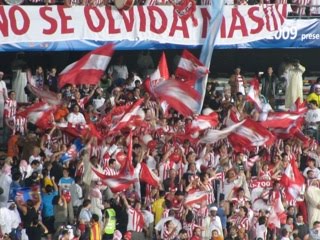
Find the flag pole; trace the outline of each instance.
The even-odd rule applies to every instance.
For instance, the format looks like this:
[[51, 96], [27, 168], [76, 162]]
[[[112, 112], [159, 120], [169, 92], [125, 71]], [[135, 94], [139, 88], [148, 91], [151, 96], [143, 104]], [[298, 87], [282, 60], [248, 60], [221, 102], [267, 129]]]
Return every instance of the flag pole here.
[[[204, 44], [203, 44], [200, 56], [200, 61], [209, 69], [211, 68], [210, 67], [212, 56], [216, 41], [217, 36], [220, 31], [220, 28], [223, 16], [224, 2], [223, 0], [214, 0], [216, 1], [212, 1], [212, 4], [210, 10], [211, 17], [207, 34]], [[196, 81], [195, 88], [201, 95], [201, 101], [196, 113], [200, 114], [202, 109], [205, 95], [206, 91], [206, 87], [208, 79], [208, 74], [205, 75], [205, 76], [201, 78]]]

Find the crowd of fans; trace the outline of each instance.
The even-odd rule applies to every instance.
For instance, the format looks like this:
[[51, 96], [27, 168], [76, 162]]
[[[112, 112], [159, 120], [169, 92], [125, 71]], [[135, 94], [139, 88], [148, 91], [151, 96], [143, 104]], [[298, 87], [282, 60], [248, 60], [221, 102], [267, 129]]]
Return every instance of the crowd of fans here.
[[[43, 101], [30, 92], [28, 86], [22, 86], [25, 92], [8, 91], [2, 78], [4, 74], [0, 72], [0, 94], [1, 127], [6, 150], [1, 159], [0, 186], [0, 239], [20, 240], [57, 239], [61, 240], [82, 239], [98, 240], [103, 239], [161, 239], [165, 240], [182, 239], [242, 240], [293, 239], [320, 239], [320, 214], [315, 210], [320, 208], [319, 195], [305, 199], [305, 193], [311, 186], [318, 189], [320, 185], [320, 147], [305, 146], [295, 136], [288, 139], [277, 139], [271, 147], [259, 147], [254, 151], [235, 152], [227, 138], [211, 144], [204, 144], [197, 142], [203, 133], [180, 140], [177, 136], [182, 133], [195, 116], [184, 117], [171, 108], [167, 115], [162, 112], [159, 102], [144, 89], [143, 79], [152, 72], [153, 65], [146, 62], [145, 67], [136, 68], [137, 72], [129, 72], [121, 56], [108, 69], [98, 85], [67, 85], [61, 89], [57, 88], [57, 70], [53, 68], [46, 74], [40, 66], [32, 77], [35, 87], [52, 90], [62, 101], [53, 114], [54, 121], [53, 128], [41, 129], [18, 114], [26, 105]], [[128, 143], [129, 127], [99, 140], [94, 134], [87, 134], [81, 137], [71, 135], [58, 125], [67, 121], [71, 126], [86, 126], [94, 123], [100, 132], [99, 123], [113, 108], [132, 104], [139, 99], [143, 99], [144, 125], [135, 126], [133, 133], [132, 158], [135, 178], [140, 178], [141, 164], [146, 164], [160, 180], [158, 187], [139, 181], [119, 191], [113, 193], [93, 169], [110, 176], [118, 176], [123, 160], [129, 154]], [[240, 119], [249, 118], [260, 121], [259, 117], [273, 110], [277, 86], [286, 84], [284, 78], [277, 77], [270, 66], [260, 79], [261, 85], [260, 99], [270, 106], [266, 112], [258, 112], [245, 100], [248, 84], [238, 66], [230, 78], [229, 84], [222, 86], [215, 82], [208, 82], [204, 104], [204, 112], [217, 112], [220, 124], [215, 128], [223, 129], [225, 120], [231, 111], [236, 112]], [[279, 181], [288, 168], [292, 159], [297, 164], [305, 179], [304, 189], [296, 199], [289, 201]], [[319, 108], [320, 84], [311, 86], [310, 109], [306, 114], [306, 129], [313, 128], [312, 136], [317, 137], [320, 118]], [[276, 200], [285, 210], [284, 216], [277, 216], [282, 222], [278, 227], [269, 219]], [[206, 199], [185, 206], [185, 198], [198, 191], [206, 192]], [[265, 197], [253, 198], [257, 187], [252, 185], [253, 179], [273, 184], [260, 188]], [[74, 143], [82, 145], [75, 158], [64, 158]], [[256, 199], [263, 201], [265, 207], [256, 206]], [[253, 156], [259, 158], [251, 165], [247, 164]], [[23, 94], [27, 94], [27, 101], [22, 102]]]

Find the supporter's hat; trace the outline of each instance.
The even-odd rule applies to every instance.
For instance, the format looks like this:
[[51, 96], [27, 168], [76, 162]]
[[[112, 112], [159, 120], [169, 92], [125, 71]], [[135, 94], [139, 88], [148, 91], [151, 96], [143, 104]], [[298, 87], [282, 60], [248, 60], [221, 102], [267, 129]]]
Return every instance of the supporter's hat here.
[[217, 211], [219, 209], [215, 206], [211, 206], [213, 207], [210, 207], [210, 211]]

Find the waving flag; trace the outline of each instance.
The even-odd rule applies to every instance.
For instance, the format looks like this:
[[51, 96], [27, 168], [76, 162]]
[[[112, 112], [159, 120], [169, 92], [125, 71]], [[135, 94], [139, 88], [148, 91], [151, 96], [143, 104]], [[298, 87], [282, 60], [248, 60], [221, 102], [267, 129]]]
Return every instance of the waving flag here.
[[79, 152], [83, 149], [84, 145], [82, 144], [81, 139], [77, 138], [77, 140], [76, 138], [68, 149], [67, 152], [63, 153], [60, 158], [59, 161], [63, 164], [71, 160], [73, 160], [77, 158]]
[[[201, 51], [200, 60], [209, 70], [210, 68], [212, 58], [213, 50], [215, 46], [216, 38], [219, 32], [222, 21], [223, 15], [224, 0], [217, 0], [212, 2], [210, 15], [211, 17], [209, 24], [208, 33]], [[196, 113], [200, 114], [202, 110], [204, 99], [206, 91], [206, 87], [208, 78], [208, 73], [205, 76], [197, 80], [194, 87], [198, 92], [201, 97], [196, 108]]]
[[302, 115], [306, 113], [308, 110], [307, 103], [306, 101], [302, 102], [301, 101], [300, 96], [295, 102], [293, 106], [291, 107], [290, 112]]
[[282, 205], [280, 194], [279, 195], [273, 202], [271, 206], [270, 217], [269, 215], [268, 224], [269, 228], [273, 229], [277, 228], [281, 228], [281, 224], [285, 224], [287, 216], [283, 204]]
[[145, 80], [145, 86], [148, 92], [149, 92], [152, 94], [154, 94], [154, 88], [160, 83], [169, 79], [169, 72], [166, 59], [165, 53], [163, 52], [159, 61], [157, 69], [152, 73], [150, 77]]
[[200, 143], [207, 143], [211, 144], [228, 137], [229, 135], [244, 123], [244, 121], [242, 121], [234, 124], [228, 127], [221, 130], [210, 129], [205, 135], [205, 136], [200, 139]]
[[29, 84], [27, 86], [31, 93], [38, 97], [41, 101], [46, 102], [52, 105], [59, 105], [61, 104], [61, 100], [58, 97], [57, 93], [51, 91], [47, 89], [41, 89], [33, 85], [32, 84], [32, 76], [31, 71], [27, 71], [27, 80]]
[[102, 183], [110, 188], [113, 193], [115, 193], [123, 191], [130, 187], [131, 184], [133, 184], [138, 181], [138, 179], [132, 176], [128, 176], [121, 174], [113, 176], [110, 176], [100, 172], [100, 171], [92, 167], [92, 171], [101, 179]]
[[184, 50], [181, 57], [177, 68], [175, 74], [176, 78], [177, 78], [188, 84], [193, 87], [197, 79], [198, 79], [205, 76], [205, 75], [209, 73], [209, 72], [208, 68], [201, 63], [195, 56], [188, 51]]
[[160, 180], [158, 176], [150, 169], [149, 168], [144, 162], [141, 163], [140, 180], [141, 180], [150, 185], [157, 187], [159, 186]]
[[123, 191], [127, 189], [133, 184], [138, 181], [138, 179], [132, 176], [117, 176], [115, 177], [111, 177], [102, 181], [103, 184], [109, 187], [112, 192], [115, 193]]
[[262, 109], [262, 103], [259, 96], [260, 94], [259, 87], [259, 83], [258, 79], [252, 79], [250, 83], [251, 85], [249, 91], [247, 95], [247, 101], [254, 103], [255, 107], [258, 111], [261, 111]]
[[52, 106], [44, 102], [38, 102], [17, 113], [17, 115], [22, 116], [26, 118], [28, 122], [30, 122], [35, 125], [41, 129], [46, 129], [51, 128], [54, 121], [53, 114], [54, 109], [55, 111], [55, 106]]
[[256, 122], [251, 119], [245, 119], [243, 124], [227, 137], [230, 143], [233, 147], [235, 151], [240, 152], [246, 149], [247, 150], [253, 150], [257, 147], [262, 146], [270, 146], [275, 141], [275, 137], [272, 134], [272, 133], [262, 126], [257, 122]]
[[61, 89], [65, 84], [74, 84], [78, 85], [83, 84], [97, 84], [100, 80], [109, 63], [114, 51], [113, 44], [108, 44], [94, 50], [90, 52], [84, 56], [79, 60], [67, 66], [59, 75], [59, 82], [58, 84]]
[[305, 181], [304, 177], [299, 170], [297, 164], [295, 160], [295, 158], [291, 158], [290, 163], [285, 170], [280, 180], [281, 185], [284, 187], [286, 195], [289, 200], [294, 200], [298, 197], [302, 190], [303, 185]]
[[300, 118], [301, 118], [301, 115], [296, 114], [288, 112], [273, 112], [269, 113], [267, 118], [266, 120], [261, 122], [261, 125], [265, 127], [266, 128], [282, 128], [286, 129], [292, 124]]
[[163, 101], [165, 101], [173, 108], [180, 113], [185, 116], [189, 116], [197, 112], [197, 108], [199, 104], [201, 99], [199, 94], [196, 90], [180, 81], [174, 80], [168, 80], [170, 81], [165, 81], [161, 83], [154, 89], [155, 95]]
[[131, 130], [129, 136], [129, 141], [128, 150], [127, 159], [124, 165], [120, 170], [120, 174], [133, 176], [134, 172], [134, 168], [132, 162], [132, 136], [133, 134]]
[[195, 192], [190, 194], [188, 193], [185, 199], [184, 204], [188, 206], [192, 206], [194, 204], [201, 204], [202, 202], [207, 200], [207, 192], [203, 191], [197, 191]]
[[194, 118], [189, 126], [186, 126], [186, 132], [190, 134], [191, 134], [198, 131], [202, 131], [212, 127], [216, 127], [219, 123], [218, 114], [214, 112], [208, 115], [201, 115]]
[[121, 118], [117, 123], [110, 128], [110, 130], [109, 134], [111, 134], [122, 129], [126, 127], [131, 127], [129, 126], [134, 125], [138, 122], [143, 120], [139, 114], [140, 107], [144, 100], [142, 97], [141, 99], [137, 100], [128, 110]]
[[[157, 68], [153, 74], [151, 74], [151, 76], [145, 80], [144, 84], [148, 92], [152, 95], [156, 97], [155, 94], [155, 89], [161, 82], [166, 81], [170, 78], [166, 58], [164, 51], [162, 54]], [[168, 111], [169, 107], [168, 103], [165, 101], [160, 99], [160, 106], [164, 114], [166, 115]]]
[[115, 124], [121, 120], [121, 119], [124, 115], [130, 108], [132, 106], [128, 105], [123, 105], [125, 106], [116, 106], [111, 109], [111, 111], [110, 111], [101, 119], [100, 124], [102, 124], [102, 126], [112, 126], [112, 124]]

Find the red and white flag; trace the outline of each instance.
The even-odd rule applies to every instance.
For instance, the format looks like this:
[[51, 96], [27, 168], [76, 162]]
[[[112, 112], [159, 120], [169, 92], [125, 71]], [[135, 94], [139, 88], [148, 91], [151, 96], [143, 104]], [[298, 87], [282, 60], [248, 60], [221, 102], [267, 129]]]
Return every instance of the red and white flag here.
[[58, 84], [60, 88], [67, 84], [73, 84], [77, 85], [84, 84], [97, 84], [100, 80], [110, 61], [114, 51], [113, 44], [107, 44], [92, 51], [88, 53], [79, 60], [67, 66], [59, 75], [59, 82]]
[[257, 146], [258, 147], [260, 146], [264, 146], [268, 147], [268, 146], [272, 145], [275, 140], [275, 138], [270, 131], [267, 130], [267, 129], [257, 122], [256, 122], [251, 119], [245, 119], [243, 124], [232, 132], [228, 137], [228, 139], [234, 150], [238, 152], [242, 152], [244, 150], [255, 150]]
[[286, 168], [280, 180], [281, 185], [284, 187], [285, 193], [289, 201], [294, 200], [300, 195], [303, 187], [304, 181], [305, 181], [304, 177], [299, 170], [297, 164], [295, 160], [295, 158], [291, 158], [290, 163]]
[[250, 83], [251, 85], [247, 95], [247, 101], [254, 103], [255, 107], [258, 111], [261, 111], [262, 109], [262, 103], [259, 96], [260, 95], [259, 90], [259, 84], [260, 86], [258, 79], [252, 79]]
[[196, 192], [189, 194], [188, 193], [185, 199], [184, 204], [188, 206], [192, 206], [194, 204], [201, 204], [202, 202], [207, 200], [207, 192], [203, 191], [196, 191]]
[[200, 143], [205, 143], [212, 144], [226, 138], [234, 131], [244, 123], [244, 121], [241, 122], [237, 123], [236, 123], [228, 127], [221, 130], [217, 130], [213, 129], [208, 130], [204, 137], [203, 136], [200, 140]]
[[159, 187], [160, 180], [158, 176], [147, 166], [148, 165], [142, 162], [141, 164], [140, 179], [146, 183], [155, 187]]
[[194, 89], [190, 86], [180, 81], [174, 80], [170, 80], [168, 81], [164, 81], [157, 85], [157, 86], [154, 90], [155, 94], [160, 100], [165, 101], [173, 108], [184, 116], [188, 116], [192, 115], [197, 112], [197, 109], [200, 103], [201, 99], [199, 93]]
[[187, 50], [184, 50], [182, 54], [177, 68], [175, 74], [176, 78], [188, 84], [193, 87], [197, 79], [198, 79], [204, 76], [209, 73], [209, 69], [201, 63], [199, 59], [197, 58]]
[[51, 91], [47, 89], [41, 89], [33, 85], [34, 84], [32, 80], [32, 75], [30, 70], [28, 70], [27, 73], [27, 80], [29, 84], [27, 86], [31, 93], [38, 97], [41, 101], [46, 102], [52, 105], [59, 105], [61, 104], [61, 100], [58, 97], [57, 93]]
[[132, 162], [132, 143], [133, 145], [132, 140], [133, 135], [132, 131], [130, 131], [129, 138], [128, 151], [127, 155], [127, 159], [124, 165], [120, 170], [120, 174], [133, 176], [134, 172], [134, 168]]
[[132, 105], [124, 105], [122, 106], [116, 106], [111, 109], [111, 111], [110, 111], [101, 119], [100, 123], [101, 125], [106, 127], [111, 126], [119, 122], [126, 112], [128, 112], [131, 106]]
[[247, 168], [249, 168], [249, 169], [253, 167], [256, 161], [257, 162], [260, 158], [260, 156], [258, 155], [256, 155], [252, 157], [247, 160], [246, 163]]
[[282, 224], [285, 224], [287, 216], [283, 204], [282, 205], [280, 194], [279, 195], [277, 198], [275, 198], [271, 206], [271, 208], [270, 215], [268, 221], [269, 225], [269, 228], [273, 229], [277, 228], [280, 229]]
[[154, 94], [154, 90], [157, 85], [164, 81], [168, 80], [169, 78], [170, 77], [166, 59], [165, 53], [163, 52], [159, 61], [157, 69], [150, 75], [150, 77], [145, 80], [145, 86], [148, 92], [149, 92], [152, 94]]
[[120, 192], [129, 188], [131, 184], [133, 184], [139, 180], [133, 176], [120, 174], [119, 175], [111, 176], [105, 174], [100, 172], [100, 171], [95, 168], [91, 167], [92, 171], [101, 179], [102, 183], [110, 188], [113, 193]]
[[306, 101], [302, 102], [301, 101], [300, 96], [295, 102], [293, 106], [291, 107], [290, 112], [297, 114], [303, 115], [304, 114], [308, 111], [307, 101], [306, 103]]
[[53, 111], [54, 111], [56, 107], [44, 102], [38, 102], [17, 113], [17, 115], [25, 117], [27, 121], [35, 125], [41, 129], [47, 129], [53, 127], [54, 118], [53, 115]]
[[141, 116], [139, 114], [140, 107], [144, 100], [143, 97], [135, 102], [121, 118], [121, 119], [110, 128], [110, 130], [109, 134], [113, 134], [114, 132], [119, 131], [124, 128], [127, 127], [132, 127], [143, 120]]
[[212, 114], [206, 115], [201, 115], [194, 118], [189, 126], [186, 126], [186, 132], [191, 134], [198, 131], [202, 131], [207, 129], [209, 128], [216, 127], [219, 123], [218, 114], [214, 112], [210, 113]]
[[263, 126], [266, 128], [284, 128], [286, 129], [292, 124], [300, 118], [301, 118], [301, 115], [296, 114], [288, 112], [271, 112], [270, 114], [269, 112], [267, 119], [264, 121], [260, 122], [262, 126]]
[[109, 187], [112, 192], [115, 193], [123, 191], [127, 189], [133, 184], [138, 181], [138, 179], [132, 176], [117, 176], [115, 177], [110, 177], [102, 181], [103, 184]]
[[[144, 84], [146, 88], [147, 91], [152, 95], [156, 97], [155, 94], [155, 89], [161, 82], [166, 81], [170, 78], [168, 67], [166, 59], [165, 53], [163, 52], [159, 61], [157, 69], [152, 73], [150, 77], [145, 80]], [[168, 111], [169, 107], [168, 103], [165, 101], [160, 99], [160, 107], [161, 107], [164, 114], [166, 115]]]

